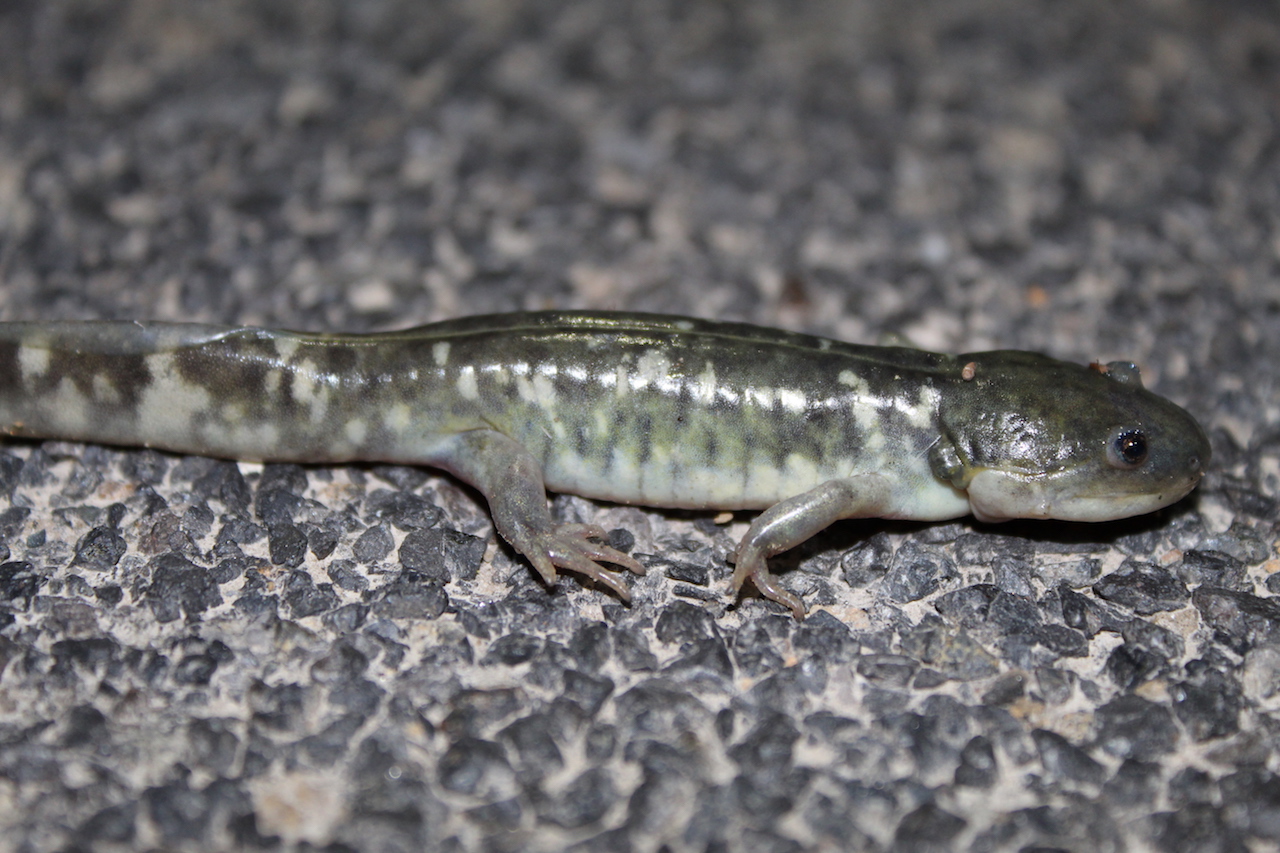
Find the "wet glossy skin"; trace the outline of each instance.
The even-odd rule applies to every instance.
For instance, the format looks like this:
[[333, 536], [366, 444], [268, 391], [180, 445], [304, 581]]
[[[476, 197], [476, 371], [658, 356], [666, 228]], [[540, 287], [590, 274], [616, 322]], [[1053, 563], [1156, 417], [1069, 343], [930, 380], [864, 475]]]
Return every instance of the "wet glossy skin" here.
[[902, 348], [867, 347], [752, 326], [643, 314], [548, 312], [472, 317], [379, 336], [313, 335], [255, 329], [150, 323], [0, 324], [0, 425], [10, 434], [141, 446], [242, 459], [307, 462], [386, 461], [439, 466], [485, 494], [499, 532], [553, 584], [558, 566], [593, 578], [626, 597], [628, 588], [598, 562], [644, 571], [634, 559], [590, 540], [603, 534], [596, 526], [555, 526], [546, 507], [546, 488], [625, 503], [709, 509], [764, 509], [737, 548], [734, 588], [750, 579], [762, 593], [803, 615], [803, 604], [772, 578], [765, 561], [841, 518], [868, 516], [938, 521], [972, 513], [984, 521], [1018, 517], [1101, 521], [1149, 512], [1178, 500], [1196, 487], [1210, 456], [1205, 434], [1184, 410], [1142, 388], [1133, 365], [1078, 366], [1031, 353], [1003, 351], [950, 356]]

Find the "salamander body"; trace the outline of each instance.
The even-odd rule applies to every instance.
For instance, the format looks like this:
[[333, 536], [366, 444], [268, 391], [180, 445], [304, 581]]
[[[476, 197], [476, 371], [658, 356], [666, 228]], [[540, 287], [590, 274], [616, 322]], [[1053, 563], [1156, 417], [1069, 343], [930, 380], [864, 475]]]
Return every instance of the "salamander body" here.
[[747, 325], [632, 313], [544, 312], [469, 317], [381, 335], [310, 334], [239, 327], [132, 322], [0, 323], [0, 429], [11, 435], [139, 446], [246, 460], [339, 463], [360, 459], [440, 467], [475, 487], [487, 498], [498, 532], [552, 584], [559, 568], [587, 575], [627, 598], [627, 588], [601, 561], [643, 572], [637, 560], [594, 541], [604, 532], [593, 525], [555, 525], [548, 511], [545, 489], [631, 504], [702, 509], [763, 509], [736, 550], [735, 590], [749, 578], [762, 594], [803, 615], [804, 605], [769, 574], [766, 558], [797, 545], [837, 519], [854, 517], [941, 520], [972, 514], [986, 522], [1018, 517], [1100, 521], [1150, 512], [1181, 499], [1199, 483], [1211, 454], [1205, 434], [1185, 410], [1144, 389], [1132, 364], [1080, 366], [1017, 350], [945, 355], [904, 348], [863, 346]]

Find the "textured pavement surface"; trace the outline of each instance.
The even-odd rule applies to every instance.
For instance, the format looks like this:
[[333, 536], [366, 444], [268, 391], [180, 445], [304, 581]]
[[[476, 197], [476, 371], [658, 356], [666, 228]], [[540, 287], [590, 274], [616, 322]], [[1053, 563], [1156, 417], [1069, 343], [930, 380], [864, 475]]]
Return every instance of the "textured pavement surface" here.
[[407, 468], [262, 466], [58, 442], [5, 442], [0, 453], [0, 850], [888, 850], [1255, 851], [1280, 849], [1280, 554], [1280, 143], [1280, 13], [1272, 3], [1096, 0], [1067, 4], [991, 0], [655, 2], [16, 0], [0, 5], [0, 318], [144, 318], [365, 331], [482, 312], [545, 307], [623, 308], [755, 321], [865, 342], [897, 332], [930, 349], [1032, 348], [1069, 360], [1136, 360], [1148, 385], [1193, 411], [1213, 437], [1215, 463], [1195, 496], [1152, 517], [1105, 525], [844, 522], [773, 564], [814, 610], [802, 625], [760, 598], [731, 599], [725, 557], [750, 518], [648, 511], [557, 497], [558, 517], [599, 522], [650, 567], [628, 606], [567, 576], [551, 591], [494, 536], [478, 497], [437, 472]]

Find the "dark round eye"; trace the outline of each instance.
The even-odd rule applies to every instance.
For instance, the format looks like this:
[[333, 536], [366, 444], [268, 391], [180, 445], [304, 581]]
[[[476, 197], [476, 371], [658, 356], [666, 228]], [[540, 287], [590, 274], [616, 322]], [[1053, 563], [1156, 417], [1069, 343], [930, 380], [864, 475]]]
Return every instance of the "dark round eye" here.
[[1116, 468], [1133, 468], [1139, 466], [1147, 459], [1149, 450], [1146, 436], [1142, 431], [1134, 429], [1121, 429], [1114, 434], [1108, 447], [1108, 462]]

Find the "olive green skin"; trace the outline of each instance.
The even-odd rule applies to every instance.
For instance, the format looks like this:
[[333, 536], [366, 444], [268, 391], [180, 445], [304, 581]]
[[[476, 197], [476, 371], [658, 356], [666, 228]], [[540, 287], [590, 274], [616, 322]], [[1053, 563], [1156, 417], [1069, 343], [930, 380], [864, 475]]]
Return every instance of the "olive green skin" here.
[[[472, 317], [377, 335], [318, 335], [244, 328], [151, 323], [0, 323], [0, 427], [10, 434], [134, 445], [241, 459], [307, 462], [388, 461], [439, 466], [478, 488], [487, 497], [498, 531], [552, 583], [558, 566], [592, 577], [625, 597], [628, 591], [599, 560], [642, 571], [636, 560], [590, 541], [598, 528], [555, 526], [546, 507], [545, 488], [645, 506], [763, 510], [737, 550], [736, 586], [750, 578], [764, 594], [803, 614], [803, 604], [770, 577], [765, 561], [839, 518], [875, 516], [936, 521], [972, 513], [986, 520], [1021, 517], [1103, 520], [1152, 511], [1194, 489], [1210, 456], [1205, 434], [1184, 410], [1142, 388], [1133, 365], [1076, 366], [1031, 353], [1003, 351], [951, 356], [904, 348], [861, 346], [754, 326], [657, 315], [596, 312], [540, 312]], [[1145, 451], [1135, 465], [1116, 453], [1121, 440], [1127, 452]]]

